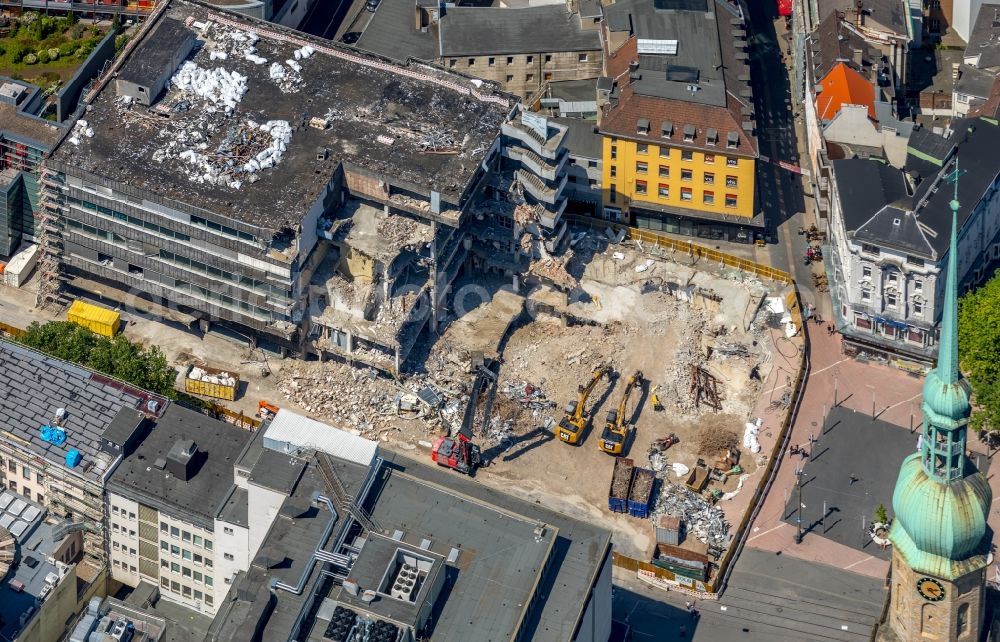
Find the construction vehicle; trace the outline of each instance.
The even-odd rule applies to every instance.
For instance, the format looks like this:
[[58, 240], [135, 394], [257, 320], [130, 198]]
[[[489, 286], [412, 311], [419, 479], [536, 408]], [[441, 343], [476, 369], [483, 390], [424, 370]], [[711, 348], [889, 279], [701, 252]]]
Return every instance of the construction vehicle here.
[[641, 371], [636, 371], [629, 379], [618, 407], [610, 409], [607, 415], [606, 424], [598, 444], [601, 450], [609, 454], [622, 455], [627, 448], [627, 443], [634, 434], [635, 426], [630, 423], [626, 413], [628, 400], [634, 388], [643, 386], [643, 376]]
[[657, 384], [652, 390], [650, 399], [652, 407], [654, 411], [661, 412], [665, 409], [661, 399], [660, 394], [661, 387]]
[[260, 400], [258, 404], [258, 410], [257, 415], [262, 420], [269, 420], [274, 418], [280, 409], [279, 407], [264, 400]]
[[480, 447], [472, 443], [472, 431], [467, 425], [463, 425], [455, 438], [442, 435], [436, 440], [432, 448], [431, 457], [438, 465], [448, 467], [460, 472], [472, 476], [481, 463], [481, 454]]
[[565, 415], [560, 421], [557, 433], [558, 438], [565, 443], [576, 444], [585, 431], [589, 420], [585, 410], [586, 402], [590, 394], [602, 378], [606, 376], [610, 379], [613, 369], [605, 364], [594, 369], [590, 381], [585, 385], [579, 386], [578, 390], [579, 396], [578, 400], [569, 403], [565, 409]]

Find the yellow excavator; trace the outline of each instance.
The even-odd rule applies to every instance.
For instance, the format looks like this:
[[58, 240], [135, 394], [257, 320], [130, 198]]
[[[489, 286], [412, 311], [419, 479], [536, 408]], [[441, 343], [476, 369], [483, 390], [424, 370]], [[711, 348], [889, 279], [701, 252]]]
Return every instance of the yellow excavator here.
[[565, 443], [576, 444], [585, 430], [589, 419], [585, 410], [586, 402], [590, 394], [602, 378], [606, 376], [610, 379], [613, 369], [605, 364], [594, 369], [590, 381], [585, 385], [579, 386], [578, 390], [579, 396], [578, 400], [570, 402], [565, 409], [565, 415], [559, 423], [557, 434], [558, 438]]
[[622, 455], [635, 427], [629, 423], [626, 412], [628, 400], [633, 389], [642, 386], [643, 380], [643, 375], [641, 371], [636, 371], [629, 379], [620, 402], [617, 408], [613, 408], [608, 411], [606, 423], [599, 442], [600, 449], [609, 454], [616, 455]]

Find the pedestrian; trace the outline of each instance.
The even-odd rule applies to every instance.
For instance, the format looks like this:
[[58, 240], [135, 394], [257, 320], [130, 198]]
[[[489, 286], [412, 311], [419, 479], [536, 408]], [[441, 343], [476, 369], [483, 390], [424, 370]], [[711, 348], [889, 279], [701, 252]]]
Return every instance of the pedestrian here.
[[686, 601], [686, 608], [688, 612], [691, 612], [693, 605], [691, 601]]
[[855, 482], [859, 481], [859, 478], [853, 474], [852, 473], [849, 477], [851, 487]]

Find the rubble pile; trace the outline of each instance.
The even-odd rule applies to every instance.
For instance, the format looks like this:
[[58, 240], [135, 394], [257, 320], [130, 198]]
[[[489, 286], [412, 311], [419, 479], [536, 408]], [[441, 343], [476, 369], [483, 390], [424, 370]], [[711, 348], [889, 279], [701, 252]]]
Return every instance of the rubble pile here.
[[[415, 375], [401, 382], [378, 376], [374, 370], [363, 370], [335, 362], [288, 362], [277, 376], [277, 388], [284, 397], [315, 418], [334, 426], [373, 439], [388, 440], [388, 433], [406, 431], [407, 437], [420, 438], [460, 424], [468, 399], [466, 380], [439, 375]], [[425, 398], [436, 398], [441, 402], [433, 406], [425, 402]]]
[[721, 509], [712, 505], [698, 494], [681, 485], [664, 480], [653, 511], [652, 519], [653, 523], [658, 523], [660, 517], [666, 515], [680, 518], [686, 526], [686, 531], [710, 546], [724, 548], [728, 543], [729, 525]]
[[205, 69], [189, 60], [184, 62], [171, 78], [170, 84], [181, 92], [201, 98], [207, 102], [206, 110], [210, 112], [221, 111], [228, 115], [233, 113], [238, 103], [241, 102], [247, 90], [247, 77], [235, 71], [230, 72], [220, 67]]

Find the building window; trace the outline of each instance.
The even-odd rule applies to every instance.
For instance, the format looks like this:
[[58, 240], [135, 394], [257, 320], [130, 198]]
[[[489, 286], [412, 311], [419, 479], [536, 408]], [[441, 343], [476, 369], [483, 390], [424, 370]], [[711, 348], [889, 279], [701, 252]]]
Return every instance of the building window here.
[[693, 193], [691, 188], [681, 187], [681, 201], [689, 201], [693, 200]]
[[165, 552], [169, 550], [169, 546], [167, 542], [165, 541], [161, 541], [160, 544], [160, 549]]
[[923, 267], [925, 263], [923, 259], [916, 257], [908, 255], [906, 258], [906, 262], [916, 267]]
[[12, 480], [9, 480], [8, 484], [10, 490], [17, 491], [18, 486], [16, 482]]
[[36, 495], [36, 501], [39, 503], [44, 503], [44, 500], [43, 495], [41, 492], [37, 492]]
[[715, 162], [715, 155], [713, 154], [704, 154], [703, 159], [704, 157], [704, 162], [707, 164], [714, 164]]
[[203, 563], [203, 557], [199, 554], [195, 553], [193, 556], [193, 560], [195, 564], [199, 564], [199, 565]]
[[449, 60], [449, 67], [455, 67], [457, 64], [457, 59], [453, 58]]
[[693, 177], [693, 171], [689, 169], [681, 169], [681, 181], [692, 181]]
[[182, 559], [186, 560], [187, 561], [191, 561], [192, 559], [192, 552], [186, 549], [182, 549]]
[[510, 74], [509, 74], [507, 75], [506, 76], [506, 82], [513, 82], [514, 78], [514, 76]]
[[184, 577], [191, 578], [192, 574], [192, 572], [190, 568], [186, 567], [182, 567], [181, 570], [183, 578]]
[[488, 66], [495, 66], [495, 58], [493, 57], [489, 57], [488, 60]]
[[13, 473], [16, 473], [17, 469], [17, 465], [13, 459], [8, 460], [8, 470]]
[[167, 578], [163, 577], [161, 579], [161, 586], [166, 589], [170, 588], [169, 587], [169, 581]]
[[862, 244], [862, 252], [864, 252], [875, 255], [880, 255], [880, 249], [876, 246], [868, 244]]
[[658, 189], [658, 194], [660, 198], [669, 198], [669, 186], [666, 184], [659, 184]]
[[204, 599], [206, 604], [210, 606], [212, 606], [214, 602], [214, 598], [210, 595], [206, 594]]
[[647, 193], [647, 185], [646, 181], [637, 180], [635, 186], [635, 193], [643, 195]]
[[913, 285], [914, 291], [918, 292], [922, 292], [923, 288], [923, 283], [922, 279], [916, 279], [913, 281]]
[[180, 571], [180, 566], [179, 564], [175, 562], [170, 562], [170, 567], [171, 571], [175, 573], [179, 573]]
[[609, 200], [611, 203], [615, 203], [617, 195], [616, 190], [616, 186], [612, 184], [609, 188]]
[[871, 290], [867, 288], [863, 288], [861, 291], [861, 300], [867, 302], [871, 300]]
[[714, 175], [713, 173], [705, 172], [703, 178], [704, 176], [704, 184], [708, 184], [709, 185], [714, 184]]
[[920, 302], [914, 301], [912, 305], [913, 316], [923, 316], [923, 304]]
[[179, 556], [181, 551], [180, 547], [179, 547], [175, 545], [171, 545], [170, 547], [170, 551], [172, 556]]
[[25, 486], [22, 490], [22, 494], [27, 498], [30, 500], [31, 496], [31, 492], [30, 488], [26, 487]]
[[636, 172], [644, 174], [648, 172], [648, 164], [645, 162], [636, 162]]
[[224, 558], [228, 561], [234, 561], [234, 556], [230, 553], [224, 553]]
[[533, 56], [529, 55], [527, 56], [526, 57], [526, 63], [530, 64], [533, 63]]
[[171, 580], [170, 585], [171, 591], [177, 593], [181, 592], [180, 591], [180, 586], [179, 582]]
[[509, 65], [513, 64], [514, 60], [515, 59], [511, 56], [508, 56], [506, 59], [506, 64]]
[[587, 163], [588, 168], [597, 168], [598, 166], [598, 161], [594, 160], [588, 160]]
[[112, 544], [112, 546], [115, 551], [119, 550], [120, 546], [119, 542], [115, 541], [113, 541]]
[[543, 79], [546, 81], [551, 81], [553, 77], [553, 76], [552, 72], [544, 72], [543, 75]]
[[587, 62], [588, 60], [588, 54], [584, 53], [585, 54], [578, 54], [578, 62]]
[[691, 129], [686, 128], [684, 134], [684, 140], [687, 142], [693, 142], [695, 137], [695, 132]]
[[693, 161], [693, 152], [689, 150], [681, 150], [681, 161]]
[[468, 58], [468, 66], [471, 67], [475, 65], [475, 58]]
[[194, 592], [194, 599], [197, 600], [202, 600], [203, 596], [203, 593], [199, 590], [195, 589]]
[[668, 166], [664, 166], [660, 165], [659, 168], [659, 177], [664, 178], [669, 178], [670, 174], [670, 169]]
[[213, 542], [210, 540], [206, 539], [204, 543], [206, 549], [208, 550], [212, 550], [213, 548]]
[[863, 278], [870, 279], [872, 275], [872, 270], [871, 266], [865, 265], [863, 266], [862, 267], [862, 274]]
[[182, 595], [185, 597], [190, 598], [192, 593], [192, 588], [186, 585], [182, 585]]
[[737, 196], [734, 194], [726, 194], [725, 199], [725, 206], [728, 208], [737, 208]]
[[186, 542], [190, 542], [191, 540], [191, 536], [190, 532], [186, 531], [182, 531], [182, 541]]
[[648, 144], [642, 143], [638, 143], [636, 146], [636, 152], [639, 154], [647, 154], [648, 152]]
[[170, 533], [171, 537], [176, 538], [180, 537], [180, 530], [178, 527], [172, 526], [170, 528]]
[[898, 274], [895, 272], [889, 272], [888, 276], [888, 280], [889, 284], [896, 285], [898, 282]]
[[30, 481], [31, 477], [31, 469], [27, 466], [23, 466], [22, 469], [22, 477]]
[[714, 192], [708, 191], [703, 191], [703, 204], [714, 204]]
[[128, 517], [128, 519], [134, 521], [136, 518], [136, 514], [133, 512], [129, 512]]
[[727, 175], [726, 180], [726, 187], [738, 187], [738, 180], [736, 176]]
[[737, 167], [738, 165], [738, 159], [736, 158], [727, 157], [726, 162], [727, 167]]
[[193, 578], [196, 583], [202, 583], [202, 573], [198, 571], [194, 571], [193, 574]]
[[169, 562], [165, 560], [161, 560], [161, 568], [168, 569], [169, 569]]
[[611, 167], [610, 165], [610, 177], [613, 178], [617, 177], [617, 170], [616, 166], [612, 165]]
[[234, 529], [229, 527], [224, 527], [224, 533], [227, 535], [233, 535], [234, 533]]
[[671, 148], [663, 146], [659, 146], [659, 156], [662, 158], [670, 158], [671, 152]]
[[114, 515], [118, 515], [119, 513], [119, 508], [116, 506], [112, 506], [112, 514]]
[[204, 582], [206, 586], [211, 587], [215, 584], [213, 584], [213, 579], [211, 576], [205, 575], [204, 578]]

